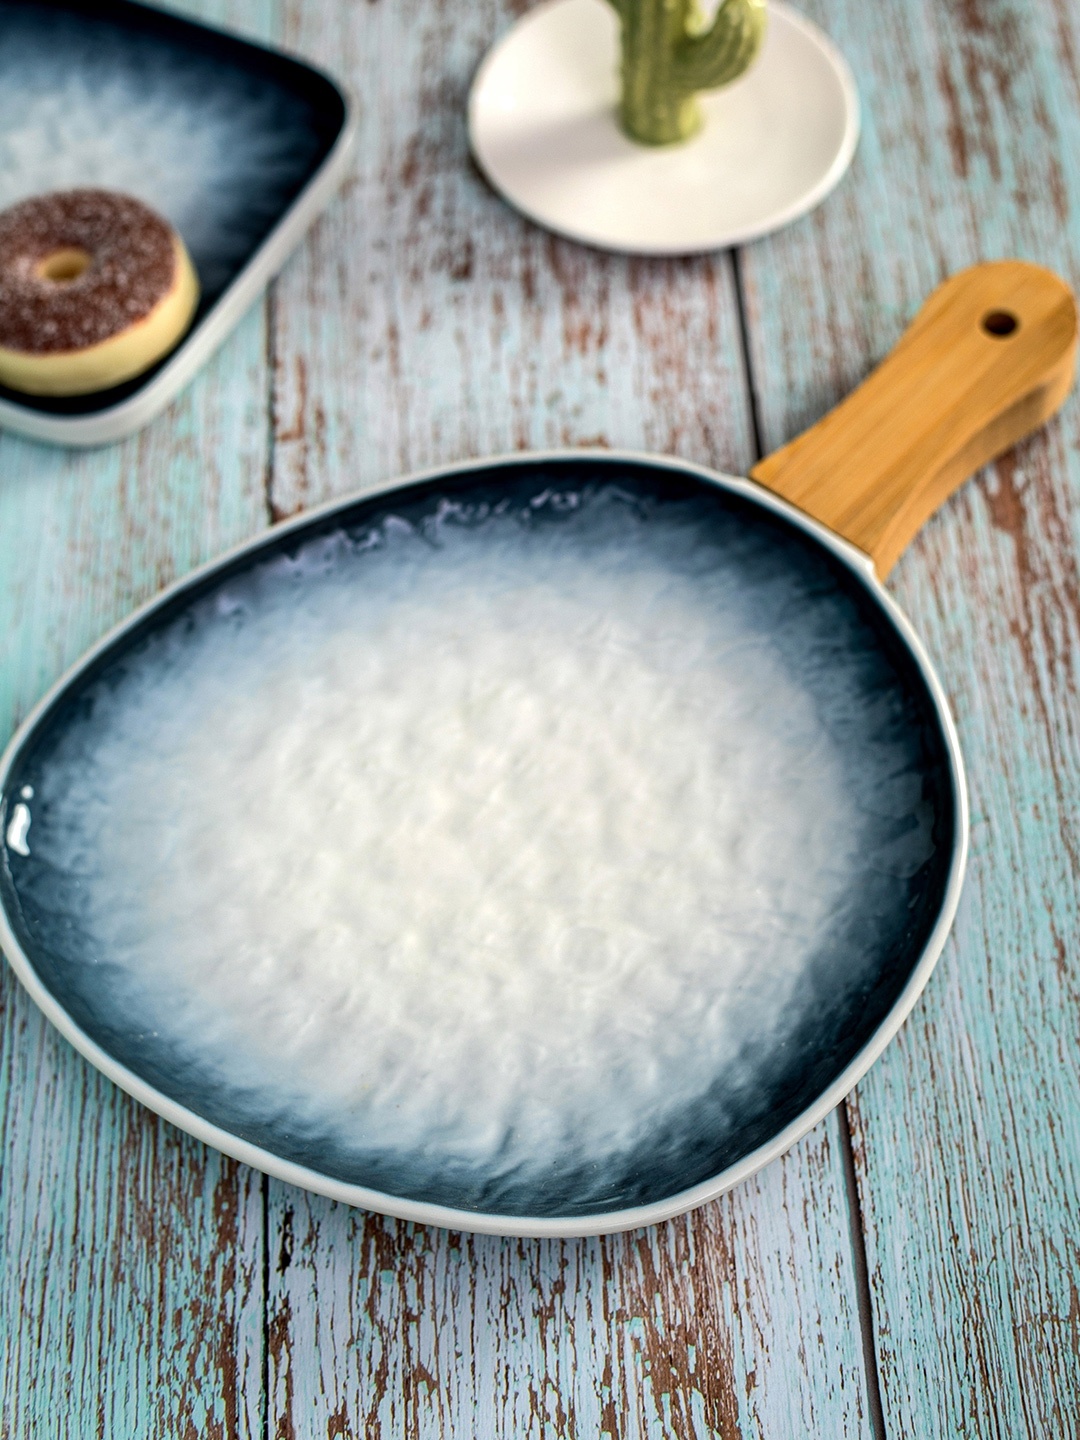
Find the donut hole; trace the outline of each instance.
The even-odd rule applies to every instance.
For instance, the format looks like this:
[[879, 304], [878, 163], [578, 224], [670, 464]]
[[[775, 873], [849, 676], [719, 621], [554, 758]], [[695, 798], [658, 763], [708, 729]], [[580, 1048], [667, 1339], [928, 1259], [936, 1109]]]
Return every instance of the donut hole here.
[[79, 278], [91, 265], [91, 255], [79, 247], [63, 247], [52, 252], [38, 263], [37, 272], [39, 278], [60, 285], [68, 284]]

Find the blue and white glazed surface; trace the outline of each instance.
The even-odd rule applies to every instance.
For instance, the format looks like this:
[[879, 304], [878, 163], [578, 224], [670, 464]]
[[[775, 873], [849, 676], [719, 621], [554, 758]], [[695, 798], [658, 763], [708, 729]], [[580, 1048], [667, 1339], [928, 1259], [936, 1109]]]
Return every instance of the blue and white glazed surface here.
[[[103, 187], [134, 195], [166, 217], [185, 240], [201, 284], [201, 317], [234, 279], [320, 165], [341, 123], [339, 104], [326, 82], [301, 66], [264, 60], [259, 52], [175, 20], [159, 21], [140, 7], [113, 4], [89, 14], [74, 6], [3, 0], [0, 4], [0, 210], [35, 194], [80, 186]], [[135, 391], [146, 379], [142, 377], [109, 393], [59, 402], [19, 397], [20, 403], [71, 414], [95, 410]]]
[[735, 497], [645, 465], [580, 461], [513, 468], [391, 509], [273, 547], [152, 622], [45, 712], [9, 778], [7, 853], [25, 945], [47, 987], [88, 1035], [131, 1072], [223, 1130], [317, 1174], [426, 1204], [494, 1214], [569, 1218], [654, 1204], [717, 1176], [796, 1120], [869, 1041], [913, 969], [942, 903], [954, 836], [953, 800], [937, 718], [918, 674], [875, 605], [835, 558], [793, 527]]
[[[933, 657], [957, 720], [972, 791], [972, 850], [960, 915], [933, 977], [900, 1034], [848, 1099], [786, 1154], [711, 1204], [638, 1233], [582, 1240], [510, 1241], [395, 1221], [336, 1202], [234, 1161], [149, 1112], [83, 1060], [0, 966], [0, 1226], [7, 1266], [0, 1296], [0, 1373], [6, 1422], [18, 1437], [317, 1436], [404, 1440], [572, 1440], [760, 1440], [764, 1437], [1058, 1437], [1080, 1410], [1076, 1238], [1080, 1231], [1080, 963], [1077, 539], [1080, 535], [1080, 397], [1072, 395], [1059, 419], [957, 494], [917, 539], [888, 582]], [[633, 263], [549, 239], [494, 198], [469, 165], [462, 104], [482, 54], [520, 12], [518, 0], [329, 4], [324, 0], [184, 0], [185, 10], [294, 49], [345, 78], [363, 105], [360, 139], [343, 192], [268, 294], [170, 409], [135, 439], [78, 454], [0, 434], [0, 707], [5, 739], [70, 663], [163, 585], [302, 508], [466, 456], [594, 443], [671, 454], [739, 475], [842, 398], [893, 345], [932, 287], [950, 271], [982, 259], [1022, 255], [1080, 283], [1080, 11], [1066, 0], [943, 5], [937, 0], [798, 0], [848, 55], [865, 101], [863, 139], [850, 175], [813, 217], [744, 250], [685, 262]]]

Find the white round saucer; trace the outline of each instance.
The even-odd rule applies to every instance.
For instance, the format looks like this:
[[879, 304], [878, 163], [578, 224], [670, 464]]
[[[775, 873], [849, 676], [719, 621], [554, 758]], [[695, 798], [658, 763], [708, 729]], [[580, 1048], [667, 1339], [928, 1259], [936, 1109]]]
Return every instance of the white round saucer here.
[[617, 126], [619, 39], [617, 16], [607, 0], [546, 0], [533, 8], [488, 52], [475, 77], [469, 100], [469, 131], [474, 157], [493, 186], [530, 219], [558, 233], [601, 248], [640, 254], [686, 254], [730, 246], [761, 236], [797, 218], [819, 203], [839, 181], [854, 155], [859, 125], [858, 97], [853, 77], [842, 55], [823, 32], [788, 6], [771, 0], [765, 43], [757, 60], [743, 77], [721, 90], [700, 95], [706, 118], [704, 128], [689, 142], [668, 147], [647, 147], [630, 141]]

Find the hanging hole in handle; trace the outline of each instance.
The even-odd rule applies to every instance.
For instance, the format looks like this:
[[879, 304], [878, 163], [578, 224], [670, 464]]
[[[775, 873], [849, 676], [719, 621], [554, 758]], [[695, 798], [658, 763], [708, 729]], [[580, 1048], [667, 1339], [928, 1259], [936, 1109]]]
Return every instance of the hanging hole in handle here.
[[1005, 338], [1016, 332], [1020, 323], [1016, 315], [1010, 312], [1002, 310], [996, 310], [987, 313], [982, 319], [981, 326], [985, 333], [996, 338]]

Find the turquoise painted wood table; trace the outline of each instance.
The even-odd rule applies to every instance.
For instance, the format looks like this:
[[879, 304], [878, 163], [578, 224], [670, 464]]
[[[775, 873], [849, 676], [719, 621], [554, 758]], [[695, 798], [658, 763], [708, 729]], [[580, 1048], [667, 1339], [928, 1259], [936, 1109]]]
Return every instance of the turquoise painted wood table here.
[[[873, 1437], [1074, 1437], [1080, 1426], [1080, 399], [1044, 431], [963, 489], [926, 528], [889, 581], [933, 653], [957, 717], [973, 790], [972, 857], [960, 920], [916, 1014], [854, 1095], [780, 1162], [697, 1214], [643, 1233], [579, 1242], [500, 1241], [416, 1228], [334, 1205], [243, 1168], [161, 1123], [98, 1076], [44, 1022], [5, 969], [0, 982], [0, 1435], [6, 1440], [81, 1440], [592, 1437]], [[944, 274], [979, 258], [1016, 255], [1050, 264], [1080, 286], [1080, 14], [1070, 0], [804, 0], [849, 55], [865, 104], [865, 129], [852, 173], [814, 216], [742, 252], [674, 262], [615, 259], [546, 237], [505, 208], [469, 165], [462, 118], [469, 79], [483, 51], [514, 16], [514, 0], [190, 0], [192, 12], [294, 48], [348, 77], [360, 104], [360, 143], [345, 190], [272, 289], [173, 408], [135, 439], [79, 454], [0, 436], [0, 729], [5, 737], [54, 677], [110, 625], [166, 582], [231, 544], [317, 501], [445, 460], [520, 448], [598, 443], [668, 452], [738, 473], [817, 416], [861, 379]]]

